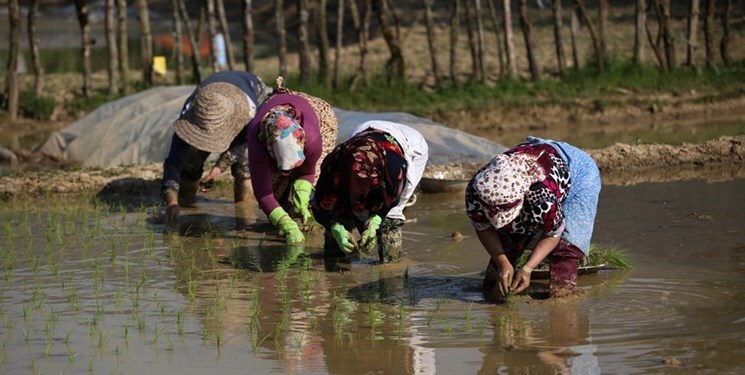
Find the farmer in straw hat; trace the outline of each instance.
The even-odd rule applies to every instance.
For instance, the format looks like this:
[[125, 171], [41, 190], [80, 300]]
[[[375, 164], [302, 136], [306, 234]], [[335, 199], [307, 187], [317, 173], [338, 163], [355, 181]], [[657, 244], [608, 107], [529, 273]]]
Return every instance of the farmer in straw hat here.
[[279, 77], [272, 94], [260, 107], [255, 117], [248, 125], [249, 170], [254, 194], [260, 208], [267, 216], [270, 222], [281, 231], [289, 245], [304, 242], [305, 238], [300, 226], [310, 224], [312, 217], [309, 208], [310, 196], [319, 174], [321, 162], [335, 145], [338, 131], [338, 119], [330, 105], [322, 99], [282, 87], [282, 77]]
[[[187, 206], [194, 203], [200, 181], [206, 183], [218, 177], [222, 171], [230, 167], [234, 180], [234, 202], [244, 202], [250, 193], [246, 126], [254, 116], [257, 106], [266, 98], [267, 90], [260, 78], [250, 73], [237, 71], [225, 71], [216, 73], [203, 80], [185, 102], [179, 118], [173, 123], [174, 131], [169, 152], [164, 164], [161, 192], [166, 205], [165, 222], [172, 222], [179, 216], [180, 206]], [[221, 153], [217, 163], [206, 176], [202, 178], [204, 164], [210, 153]]]
[[[337, 146], [323, 162], [312, 205], [315, 219], [325, 227], [324, 256], [328, 258], [344, 256], [356, 250], [365, 253], [372, 253], [376, 248], [381, 264], [399, 260], [402, 243], [401, 227], [405, 224], [404, 208], [414, 192], [423, 174], [428, 158], [428, 146], [423, 136], [413, 128], [398, 123], [374, 120], [362, 123], [353, 132], [351, 138]], [[361, 234], [361, 241], [357, 244], [351, 233], [356, 228]]]
[[[479, 170], [468, 183], [466, 191], [466, 209], [480, 241], [490, 256], [483, 285], [484, 297], [491, 301], [499, 301], [509, 294], [521, 292], [530, 285], [532, 271], [546, 258], [550, 261], [550, 296], [555, 297], [575, 292], [578, 262], [588, 256], [601, 184], [599, 171], [593, 159], [583, 151], [566, 143], [529, 137], [527, 141], [497, 156]], [[515, 273], [516, 262], [536, 235], [538, 240], [525, 265]]]

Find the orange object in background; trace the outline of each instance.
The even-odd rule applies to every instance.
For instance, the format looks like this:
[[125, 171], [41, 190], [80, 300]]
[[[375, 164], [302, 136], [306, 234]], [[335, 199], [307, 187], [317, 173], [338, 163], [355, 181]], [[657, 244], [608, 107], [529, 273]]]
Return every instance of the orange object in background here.
[[[153, 36], [153, 45], [157, 48], [169, 51], [173, 51], [175, 47], [175, 42], [174, 37], [170, 34], [159, 34]], [[209, 56], [211, 47], [210, 40], [204, 35], [199, 42], [199, 53], [200, 57], [205, 58]], [[181, 39], [182, 49], [184, 56], [191, 56], [193, 52], [187, 36], [185, 35]]]

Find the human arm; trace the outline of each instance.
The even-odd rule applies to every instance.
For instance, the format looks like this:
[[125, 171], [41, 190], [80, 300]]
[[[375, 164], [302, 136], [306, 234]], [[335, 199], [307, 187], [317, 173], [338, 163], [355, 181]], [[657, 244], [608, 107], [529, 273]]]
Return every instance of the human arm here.
[[477, 236], [482, 245], [486, 250], [498, 268], [499, 274], [499, 290], [501, 295], [505, 296], [509, 294], [510, 288], [514, 272], [514, 267], [510, 262], [506, 255], [497, 231], [493, 226], [489, 226], [487, 229], [481, 230], [476, 230]]
[[287, 214], [285, 210], [280, 207], [276, 207], [268, 216], [269, 221], [276, 227], [277, 227], [284, 236], [287, 244], [296, 244], [304, 242], [305, 238], [296, 222]]
[[514, 293], [518, 293], [526, 289], [530, 284], [532, 271], [554, 250], [561, 240], [561, 236], [551, 236], [544, 233], [541, 236], [525, 265], [517, 273], [509, 289]]

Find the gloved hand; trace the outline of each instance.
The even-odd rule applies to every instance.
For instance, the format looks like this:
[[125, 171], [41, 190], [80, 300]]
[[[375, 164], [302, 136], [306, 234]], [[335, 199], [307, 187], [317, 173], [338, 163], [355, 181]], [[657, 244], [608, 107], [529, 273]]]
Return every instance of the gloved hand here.
[[293, 182], [292, 204], [294, 212], [300, 217], [303, 224], [307, 224], [313, 219], [309, 209], [310, 195], [313, 189], [312, 185], [309, 181], [302, 179], [298, 179]]
[[305, 239], [303, 234], [296, 222], [287, 214], [285, 210], [280, 207], [277, 207], [272, 211], [268, 217], [271, 223], [278, 228], [285, 237], [287, 244], [296, 244], [304, 242]]
[[360, 248], [362, 252], [368, 253], [372, 253], [375, 249], [377, 245], [377, 231], [379, 228], [382, 221], [381, 217], [377, 215], [372, 215], [367, 221], [365, 225], [365, 229], [361, 236]]
[[350, 234], [343, 225], [339, 223], [334, 223], [331, 228], [331, 232], [334, 239], [335, 239], [341, 250], [348, 254], [352, 253], [355, 249], [356, 245], [354, 240]]

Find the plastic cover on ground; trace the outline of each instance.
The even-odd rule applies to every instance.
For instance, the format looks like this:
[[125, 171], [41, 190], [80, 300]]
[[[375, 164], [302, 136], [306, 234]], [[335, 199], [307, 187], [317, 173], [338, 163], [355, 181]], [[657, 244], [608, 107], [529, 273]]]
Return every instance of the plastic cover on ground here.
[[[81, 162], [84, 166], [107, 167], [126, 165], [137, 165], [163, 162], [168, 152], [173, 131], [172, 124], [177, 118], [184, 102], [193, 90], [195, 86], [169, 86], [154, 88], [105, 104], [61, 131], [54, 133], [37, 151], [71, 161]], [[504, 146], [470, 134], [444, 126], [427, 119], [400, 112], [372, 113], [348, 111], [334, 108], [340, 120], [339, 141], [347, 139], [358, 124], [373, 119], [397, 122], [411, 126], [423, 134], [428, 143], [430, 152], [429, 165], [444, 165], [450, 163], [484, 163], [505, 150]]]

